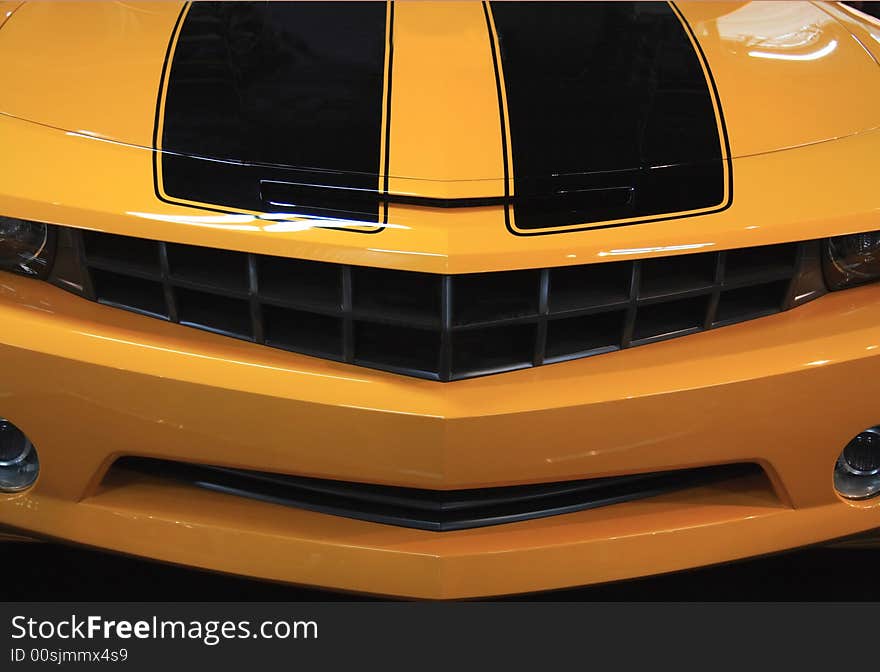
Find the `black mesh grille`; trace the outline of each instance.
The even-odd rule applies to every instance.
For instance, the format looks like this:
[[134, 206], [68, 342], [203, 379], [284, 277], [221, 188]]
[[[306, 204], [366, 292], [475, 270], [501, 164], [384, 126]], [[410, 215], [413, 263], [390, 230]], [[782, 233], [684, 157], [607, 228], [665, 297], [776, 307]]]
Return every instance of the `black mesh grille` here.
[[392, 525], [442, 532], [510, 523], [606, 506], [739, 477], [764, 474], [757, 464], [744, 463], [541, 484], [441, 491], [302, 477], [138, 457], [125, 457], [114, 463], [111, 474], [121, 470], [181, 481], [200, 488], [329, 514]]
[[82, 232], [81, 263], [87, 272], [86, 295], [101, 303], [286, 350], [429, 379], [448, 381], [578, 358], [680, 336], [771, 314], [794, 306], [796, 288], [811, 241], [634, 261], [615, 261], [589, 265], [457, 275], [440, 275], [291, 259], [152, 241], [102, 233]]

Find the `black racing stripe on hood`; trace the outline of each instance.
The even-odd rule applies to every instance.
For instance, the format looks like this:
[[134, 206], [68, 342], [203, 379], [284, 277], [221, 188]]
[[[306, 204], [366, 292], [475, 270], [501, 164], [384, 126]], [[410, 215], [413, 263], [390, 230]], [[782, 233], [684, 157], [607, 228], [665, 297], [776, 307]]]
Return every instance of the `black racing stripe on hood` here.
[[388, 186], [378, 183], [387, 172], [384, 125], [389, 124], [390, 76], [390, 36], [386, 34], [388, 2], [194, 2], [189, 7], [172, 48], [163, 89], [164, 94], [159, 165], [163, 200], [258, 212], [292, 212], [303, 215], [381, 224], [386, 216], [380, 193]]
[[600, 228], [602, 222], [629, 220], [611, 225], [631, 224], [695, 210], [716, 211], [728, 206], [732, 195], [731, 173], [720, 107], [711, 77], [704, 74], [702, 56], [690, 41], [684, 22], [669, 4], [650, 2], [491, 2], [491, 8], [506, 99], [501, 101], [510, 136], [513, 207], [507, 223], [513, 233], [528, 234], [560, 227]]

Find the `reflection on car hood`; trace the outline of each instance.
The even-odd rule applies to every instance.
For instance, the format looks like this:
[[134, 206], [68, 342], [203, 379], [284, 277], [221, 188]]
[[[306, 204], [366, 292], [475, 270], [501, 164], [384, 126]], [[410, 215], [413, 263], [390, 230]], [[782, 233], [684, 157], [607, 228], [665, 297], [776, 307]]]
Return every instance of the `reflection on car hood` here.
[[880, 70], [868, 51], [829, 12], [807, 3], [459, 3], [355, 3], [27, 4], [17, 9], [0, 31], [0, 55], [15, 66], [0, 71], [1, 113], [68, 131], [159, 150], [155, 163], [157, 195], [166, 200], [258, 211], [293, 204], [313, 216], [344, 216], [380, 225], [386, 200], [424, 199], [431, 206], [475, 205], [513, 197], [520, 200], [511, 228], [519, 232], [593, 222], [714, 211], [730, 201], [733, 180], [730, 158], [771, 152], [856, 134], [879, 125], [876, 106], [857, 104], [866, 90], [876, 90]]

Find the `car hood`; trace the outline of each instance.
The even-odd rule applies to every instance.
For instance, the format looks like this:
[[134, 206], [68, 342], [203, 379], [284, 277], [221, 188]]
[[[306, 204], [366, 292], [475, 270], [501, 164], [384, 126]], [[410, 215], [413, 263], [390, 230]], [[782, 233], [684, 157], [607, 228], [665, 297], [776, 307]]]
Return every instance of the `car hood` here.
[[[866, 91], [879, 90], [880, 69], [870, 51], [825, 9], [807, 3], [450, 3], [235, 3], [33, 3], [18, 7], [0, 31], [0, 58], [16, 65], [0, 71], [1, 113], [65, 131], [156, 151], [156, 185], [162, 199], [258, 211], [294, 204], [316, 216], [375, 211], [375, 199], [389, 198], [435, 206], [477, 205], [516, 195], [522, 199], [516, 226], [526, 229], [672, 212], [705, 212], [724, 207], [733, 185], [731, 159], [778, 151], [853, 135], [878, 126], [878, 106], [862, 104]], [[554, 210], [549, 200], [567, 198]]]

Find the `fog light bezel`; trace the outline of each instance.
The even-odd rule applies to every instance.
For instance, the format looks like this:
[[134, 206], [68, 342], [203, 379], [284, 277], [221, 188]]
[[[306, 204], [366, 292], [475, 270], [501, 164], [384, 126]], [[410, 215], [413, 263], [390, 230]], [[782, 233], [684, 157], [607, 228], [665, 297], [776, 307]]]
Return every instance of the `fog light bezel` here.
[[841, 451], [835, 463], [833, 474], [833, 481], [836, 492], [846, 500], [855, 501], [862, 501], [874, 498], [880, 495], [880, 468], [869, 471], [860, 470], [850, 465], [845, 456], [847, 448], [862, 435], [867, 434], [880, 438], [880, 427], [876, 426], [862, 431], [852, 438]]
[[0, 461], [0, 494], [10, 494], [19, 493], [29, 489], [35, 484], [38, 479], [40, 471], [40, 462], [36, 447], [24, 431], [8, 419], [0, 417], [0, 428], [19, 433], [24, 441], [24, 449], [14, 458]]

